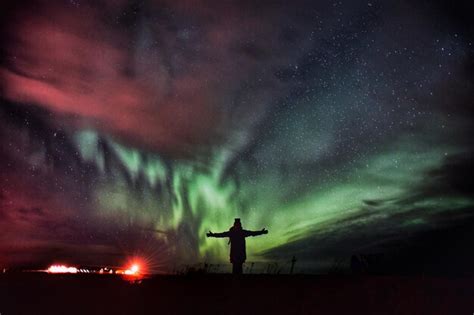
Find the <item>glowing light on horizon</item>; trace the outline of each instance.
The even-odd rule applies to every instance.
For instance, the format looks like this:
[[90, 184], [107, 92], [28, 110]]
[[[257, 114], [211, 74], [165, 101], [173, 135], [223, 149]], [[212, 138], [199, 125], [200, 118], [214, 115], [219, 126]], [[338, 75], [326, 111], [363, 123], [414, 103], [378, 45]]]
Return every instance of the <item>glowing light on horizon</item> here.
[[79, 270], [75, 267], [70, 267], [63, 265], [51, 265], [47, 270], [48, 273], [77, 273], [78, 271]]
[[136, 264], [133, 265], [128, 269], [124, 271], [124, 274], [127, 275], [138, 275], [140, 270], [139, 266]]

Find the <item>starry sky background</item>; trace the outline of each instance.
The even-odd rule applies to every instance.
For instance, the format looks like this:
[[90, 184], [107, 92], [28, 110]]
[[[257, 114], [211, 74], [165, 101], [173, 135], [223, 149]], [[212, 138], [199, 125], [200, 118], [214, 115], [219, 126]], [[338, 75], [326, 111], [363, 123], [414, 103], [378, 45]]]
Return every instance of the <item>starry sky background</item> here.
[[178, 265], [203, 262], [222, 263], [228, 262], [228, 242], [204, 237], [207, 231], [226, 231], [238, 216], [246, 229], [268, 228], [270, 234], [247, 241], [249, 261], [283, 263], [296, 255], [301, 272], [323, 272], [355, 253], [381, 253], [390, 258], [386, 270], [447, 271], [473, 267], [474, 259], [469, 241], [474, 237], [472, 144], [474, 80], [473, 5], [466, 1], [188, 1], [54, 1], [1, 2], [0, 40], [0, 266], [46, 265], [56, 261], [91, 265], [120, 264], [131, 255], [146, 256], [153, 271], [166, 272]]

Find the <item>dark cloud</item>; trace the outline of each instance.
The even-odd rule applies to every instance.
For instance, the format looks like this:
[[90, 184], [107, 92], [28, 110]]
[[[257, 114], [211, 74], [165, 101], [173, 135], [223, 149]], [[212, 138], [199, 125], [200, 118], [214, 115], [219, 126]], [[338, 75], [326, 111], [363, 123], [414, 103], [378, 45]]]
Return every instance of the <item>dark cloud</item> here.
[[472, 151], [467, 152], [447, 157], [441, 167], [429, 171], [424, 178], [422, 183], [411, 192], [406, 198], [402, 198], [395, 203], [401, 206], [412, 203], [417, 200], [421, 200], [438, 197], [440, 198], [459, 197], [471, 198], [473, 193], [474, 185], [473, 177], [466, 175], [474, 172], [473, 158], [474, 156]]

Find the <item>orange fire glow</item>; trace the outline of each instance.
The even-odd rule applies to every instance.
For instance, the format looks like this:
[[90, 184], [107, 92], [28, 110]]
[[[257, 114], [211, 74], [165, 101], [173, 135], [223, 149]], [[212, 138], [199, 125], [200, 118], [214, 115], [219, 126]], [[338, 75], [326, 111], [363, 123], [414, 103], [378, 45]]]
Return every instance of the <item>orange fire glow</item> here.
[[135, 264], [133, 265], [128, 269], [124, 271], [124, 274], [129, 275], [138, 275], [140, 271], [139, 265]]

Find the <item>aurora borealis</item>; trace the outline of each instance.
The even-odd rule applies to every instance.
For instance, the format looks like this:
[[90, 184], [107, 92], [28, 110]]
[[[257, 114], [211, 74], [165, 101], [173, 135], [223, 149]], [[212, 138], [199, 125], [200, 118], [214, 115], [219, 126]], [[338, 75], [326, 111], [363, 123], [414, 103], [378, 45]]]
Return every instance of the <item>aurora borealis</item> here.
[[[463, 245], [472, 235], [473, 219], [472, 150], [474, 80], [472, 4], [441, 1], [105, 1], [26, 1], [1, 4], [0, 121], [0, 266], [48, 264], [57, 260], [80, 264], [120, 264], [132, 254], [150, 258], [154, 272], [167, 272], [180, 265], [204, 262], [221, 263], [228, 262], [228, 242], [205, 239], [206, 231], [226, 231], [237, 216], [248, 230], [269, 229], [269, 235], [248, 242], [248, 261], [284, 263], [296, 255], [300, 269], [313, 273], [330, 268], [334, 261], [358, 253], [385, 253], [402, 258], [416, 250], [419, 265], [447, 268], [459, 261], [474, 261]], [[450, 249], [449, 262], [432, 255], [434, 250]]]

